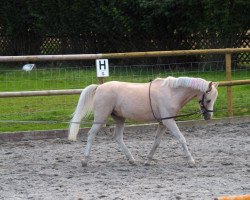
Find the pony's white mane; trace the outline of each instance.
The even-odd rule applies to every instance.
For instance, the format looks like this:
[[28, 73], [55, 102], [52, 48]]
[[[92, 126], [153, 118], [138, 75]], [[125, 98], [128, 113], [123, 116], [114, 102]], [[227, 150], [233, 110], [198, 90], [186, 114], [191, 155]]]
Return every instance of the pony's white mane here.
[[162, 84], [163, 85], [167, 85], [171, 87], [172, 88], [184, 87], [191, 88], [198, 90], [200, 90], [202, 92], [206, 92], [208, 90], [209, 86], [209, 82], [201, 78], [195, 78], [185, 77], [181, 77], [177, 78], [173, 77], [169, 76], [171, 77], [167, 77]]

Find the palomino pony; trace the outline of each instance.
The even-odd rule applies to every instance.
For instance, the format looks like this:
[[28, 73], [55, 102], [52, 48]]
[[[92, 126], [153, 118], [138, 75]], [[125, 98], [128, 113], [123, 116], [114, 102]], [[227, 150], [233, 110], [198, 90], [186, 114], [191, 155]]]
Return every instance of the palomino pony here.
[[179, 77], [181, 78], [168, 77], [164, 79], [158, 78], [149, 83], [132, 83], [112, 81], [99, 85], [92, 84], [86, 87], [82, 92], [77, 106], [70, 124], [68, 139], [75, 141], [78, 133], [81, 120], [91, 111], [93, 110], [94, 116], [94, 121], [92, 127], [88, 133], [87, 144], [85, 151], [85, 157], [82, 161], [82, 165], [86, 166], [89, 159], [92, 143], [98, 132], [105, 123], [108, 117], [110, 116], [115, 120], [114, 138], [127, 158], [130, 164], [134, 164], [135, 160], [123, 140], [123, 135], [125, 118], [146, 122], [151, 121], [158, 121], [159, 123], [156, 133], [156, 135], [152, 149], [147, 156], [147, 160], [145, 164], [149, 165], [165, 131], [166, 127], [170, 130], [171, 134], [180, 142], [190, 165], [194, 165], [196, 163], [188, 149], [186, 141], [183, 135], [177, 126], [173, 116], [177, 116], [182, 107], [192, 99], [195, 97], [199, 101], [201, 111], [205, 120], [210, 119], [213, 114], [213, 107], [218, 95], [217, 89], [218, 84], [206, 81], [206, 80], [199, 78]]

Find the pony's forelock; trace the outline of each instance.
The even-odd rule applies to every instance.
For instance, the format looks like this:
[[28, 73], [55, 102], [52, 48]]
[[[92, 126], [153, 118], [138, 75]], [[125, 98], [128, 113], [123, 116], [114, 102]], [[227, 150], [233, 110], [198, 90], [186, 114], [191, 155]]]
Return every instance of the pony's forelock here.
[[172, 88], [184, 87], [191, 88], [198, 90], [200, 90], [202, 92], [206, 92], [208, 90], [209, 86], [209, 82], [201, 78], [182, 77], [177, 78], [173, 77], [169, 76], [171, 77], [167, 77], [162, 84], [163, 85], [167, 85]]

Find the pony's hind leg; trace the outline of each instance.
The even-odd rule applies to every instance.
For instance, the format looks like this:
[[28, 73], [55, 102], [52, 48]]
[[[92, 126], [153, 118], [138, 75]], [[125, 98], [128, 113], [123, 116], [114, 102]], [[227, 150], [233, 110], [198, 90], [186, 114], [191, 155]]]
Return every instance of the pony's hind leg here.
[[112, 104], [107, 105], [108, 99], [104, 99], [106, 98], [102, 97], [102, 102], [101, 100], [101, 96], [96, 96], [94, 104], [94, 123], [88, 133], [87, 143], [84, 156], [85, 156], [85, 159], [82, 160], [82, 166], [87, 166], [87, 165], [90, 155], [91, 148], [94, 140], [99, 130], [102, 128], [106, 121], [108, 117], [111, 114], [112, 108], [111, 109]]
[[161, 124], [159, 124], [157, 129], [155, 138], [154, 143], [152, 148], [147, 156], [147, 162], [146, 160], [145, 165], [150, 165], [150, 163], [156, 150], [159, 145], [161, 141], [162, 136], [164, 132], [166, 129], [165, 125]]
[[103, 124], [93, 124], [91, 128], [88, 133], [87, 144], [84, 155], [85, 157], [82, 161], [82, 165], [83, 167], [88, 165], [87, 164], [87, 163], [89, 159], [91, 148], [94, 140], [99, 130], [102, 128]]
[[115, 121], [116, 125], [115, 124], [114, 134], [114, 138], [118, 145], [121, 149], [123, 153], [124, 153], [130, 164], [135, 164], [135, 160], [132, 155], [131, 153], [125, 144], [123, 138], [124, 127], [124, 123], [125, 119], [120, 117], [118, 117], [114, 115], [112, 115], [112, 117]]
[[195, 162], [191, 154], [188, 149], [186, 141], [183, 135], [180, 131], [177, 125], [176, 126], [176, 122], [172, 119], [168, 120], [164, 120], [163, 123], [167, 128], [168, 126], [168, 128], [173, 136], [181, 143], [182, 147], [187, 158], [190, 166], [196, 165], [195, 164]]

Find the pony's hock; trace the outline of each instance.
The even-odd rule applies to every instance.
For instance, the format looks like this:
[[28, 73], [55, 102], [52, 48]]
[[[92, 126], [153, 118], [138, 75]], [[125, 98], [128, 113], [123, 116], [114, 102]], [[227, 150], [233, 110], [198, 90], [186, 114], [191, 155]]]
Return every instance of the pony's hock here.
[[[173, 136], [179, 141], [183, 149], [185, 155], [190, 166], [194, 166], [195, 162], [187, 146], [186, 140], [180, 131], [174, 119], [179, 116], [178, 114], [182, 107], [186, 105], [191, 99], [195, 98], [199, 101], [201, 112], [205, 119], [211, 119], [213, 112], [213, 107], [218, 95], [217, 88], [218, 84], [209, 82], [203, 79], [199, 78], [180, 77], [180, 78], [168, 77], [164, 79], [159, 78], [150, 83], [132, 83], [112, 81], [99, 85], [92, 84], [85, 88], [81, 93], [76, 110], [70, 124], [68, 139], [71, 140], [76, 140], [80, 125], [81, 120], [91, 111], [93, 110], [94, 116], [94, 122], [105, 122], [110, 115], [115, 120], [114, 136], [115, 140], [123, 152], [130, 163], [133, 164], [135, 160], [123, 140], [124, 123], [126, 118], [139, 121], [147, 122], [157, 120], [159, 123], [156, 133], [155, 139], [152, 148], [148, 154], [146, 164], [149, 165], [153, 158], [155, 152], [161, 141], [162, 136], [167, 127]], [[82, 162], [82, 166], [87, 166], [91, 150], [92, 144], [99, 130], [103, 127], [103, 123], [94, 123], [88, 133], [87, 143], [84, 155], [85, 157]]]

